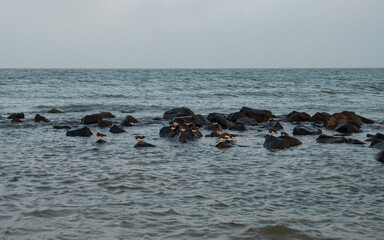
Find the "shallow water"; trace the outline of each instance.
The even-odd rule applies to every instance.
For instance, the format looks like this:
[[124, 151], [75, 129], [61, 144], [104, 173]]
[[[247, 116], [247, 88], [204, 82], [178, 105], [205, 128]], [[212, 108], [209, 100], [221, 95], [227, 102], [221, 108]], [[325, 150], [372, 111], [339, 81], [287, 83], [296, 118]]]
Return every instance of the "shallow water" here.
[[[211, 112], [232, 113], [244, 106], [272, 110], [275, 115], [286, 114], [294, 110], [305, 111], [312, 115], [320, 110], [331, 113], [348, 110], [383, 123], [384, 97], [384, 69], [308, 69], [164, 70], [56, 70], [0, 69], [0, 134], [2, 141], [0, 152], [0, 236], [5, 239], [216, 239], [381, 239], [384, 232], [382, 225], [384, 218], [384, 165], [374, 159], [377, 149], [368, 148], [369, 142], [363, 146], [343, 144], [330, 145], [315, 143], [316, 136], [298, 137], [304, 144], [291, 149], [273, 152], [267, 151], [263, 146], [265, 131], [258, 132], [256, 127], [251, 127], [236, 139], [236, 147], [225, 150], [215, 148], [216, 140], [207, 138], [185, 144], [159, 138], [158, 132], [168, 121], [152, 120], [173, 107], [188, 106], [196, 113], [205, 115]], [[81, 127], [80, 120], [84, 115], [108, 110], [117, 116], [113, 121], [119, 124], [126, 115], [130, 114], [138, 118], [141, 123], [133, 127], [125, 127], [126, 133], [113, 135], [95, 126], [89, 126], [94, 133], [98, 131], [107, 133], [106, 145], [95, 144], [96, 137], [84, 138], [65, 137], [66, 130], [54, 130], [51, 125], [62, 124], [69, 125], [73, 128]], [[145, 135], [147, 141], [158, 147], [149, 149], [133, 149], [136, 134]], [[367, 133], [384, 133], [384, 129], [373, 129], [371, 125], [363, 125], [363, 132], [352, 137], [364, 141]], [[14, 112], [24, 112], [27, 118], [23, 123], [12, 123], [5, 117]], [[33, 118], [37, 112], [47, 117], [52, 123], [34, 123]], [[62, 114], [46, 113], [54, 107], [66, 112]], [[292, 132], [293, 125], [282, 122], [286, 132]], [[335, 132], [324, 130], [328, 135]]]

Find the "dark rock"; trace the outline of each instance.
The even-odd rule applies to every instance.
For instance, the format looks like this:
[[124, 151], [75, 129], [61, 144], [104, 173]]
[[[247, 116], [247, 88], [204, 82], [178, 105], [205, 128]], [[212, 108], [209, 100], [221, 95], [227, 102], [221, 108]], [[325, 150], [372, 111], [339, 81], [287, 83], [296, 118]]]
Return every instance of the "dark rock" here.
[[377, 161], [379, 161], [384, 164], [384, 151], [382, 151], [378, 153], [375, 158], [376, 158]]
[[115, 116], [110, 112], [101, 112], [100, 114], [102, 118], [115, 118]]
[[230, 121], [225, 118], [224, 114], [216, 113], [210, 113], [207, 118], [211, 121], [220, 124], [224, 129], [229, 128], [235, 126], [235, 124], [234, 123]]
[[24, 113], [14, 113], [10, 115], [9, 114], [8, 119], [24, 119], [25, 118]]
[[342, 133], [357, 133], [362, 132], [355, 124], [349, 123], [339, 123], [338, 125], [337, 123], [334, 129], [334, 130], [339, 132]]
[[370, 138], [368, 139], [366, 140], [368, 141], [380, 141], [380, 140], [384, 141], [384, 134], [378, 133], [375, 135], [371, 135], [369, 134], [366, 136]]
[[213, 132], [212, 132], [209, 134], [204, 136], [207, 137], [218, 137], [221, 135], [219, 134], [215, 131]]
[[259, 123], [263, 122], [267, 122], [272, 116], [272, 112], [268, 110], [259, 110], [246, 107], [242, 107], [240, 111], [241, 112], [245, 114], [249, 117], [254, 119]]
[[246, 117], [242, 117], [244, 118], [240, 118], [236, 120], [236, 124], [246, 125], [253, 126], [257, 125], [258, 124], [256, 120], [252, 118]]
[[384, 141], [380, 141], [378, 142], [374, 141], [370, 146], [370, 147], [375, 148], [382, 150], [384, 150]]
[[221, 148], [230, 148], [234, 146], [233, 142], [229, 140], [225, 140], [225, 141], [219, 143], [214, 147]]
[[337, 124], [342, 123], [350, 123], [354, 122], [355, 123], [359, 126], [361, 126], [362, 122], [362, 121], [358, 115], [357, 115], [353, 112], [344, 111], [340, 113], [336, 113], [330, 116], [325, 122], [325, 126], [331, 129], [334, 129]]
[[375, 123], [375, 121], [361, 116], [359, 115], [357, 115], [360, 119], [362, 122], [362, 123], [367, 124], [371, 124]]
[[63, 112], [55, 108], [52, 108], [52, 109], [47, 112], [49, 113], [63, 113]]
[[327, 120], [330, 116], [330, 114], [325, 112], [318, 112], [314, 114], [308, 121], [316, 123], [322, 123]]
[[98, 122], [98, 125], [100, 128], [109, 127], [113, 124], [112, 123], [111, 121], [104, 120], [102, 120]]
[[50, 121], [46, 118], [38, 114], [36, 114], [34, 120], [36, 122], [42, 122], [40, 121], [44, 122], [48, 122]]
[[281, 136], [277, 137], [270, 135], [266, 135], [264, 144], [262, 145], [269, 150], [285, 149], [296, 146], [303, 144], [296, 138], [288, 136]]
[[55, 129], [69, 129], [72, 127], [66, 126], [60, 126], [56, 125], [52, 127]]
[[220, 124], [212, 124], [214, 125], [206, 126], [205, 129], [211, 131], [215, 131], [222, 130], [222, 128]]
[[280, 123], [279, 121], [271, 121], [269, 122], [260, 124], [260, 127], [270, 129], [275, 131], [282, 130], [283, 128], [283, 127]]
[[82, 118], [81, 123], [84, 124], [92, 124], [97, 123], [102, 120], [102, 118], [101, 114], [93, 114], [91, 115], [86, 115], [86, 116]]
[[238, 119], [247, 117], [248, 116], [244, 113], [240, 112], [237, 112], [229, 114], [227, 118], [229, 121], [236, 122]]
[[12, 122], [17, 122], [18, 123], [23, 121], [18, 118], [14, 118], [13, 117]]
[[301, 112], [293, 111], [286, 116], [287, 121], [294, 122], [309, 121], [311, 118], [312, 117], [308, 114], [304, 112]]
[[121, 125], [123, 126], [127, 126], [129, 127], [133, 125], [130, 123], [139, 123], [139, 121], [137, 119], [130, 115], [129, 115], [125, 117]]
[[360, 144], [361, 145], [365, 144], [365, 143], [359, 140], [355, 139], [347, 138], [349, 139], [346, 139], [345, 143], [350, 144]]
[[70, 136], [75, 137], [75, 136], [86, 137], [90, 137], [92, 134], [91, 130], [87, 127], [83, 127], [83, 128], [75, 130], [67, 131], [66, 136]]
[[322, 131], [319, 129], [309, 126], [296, 126], [293, 130], [293, 134], [296, 135], [317, 135], [322, 134]]
[[148, 143], [144, 141], [141, 141], [137, 142], [134, 146], [135, 148], [148, 147], [155, 147], [155, 145]]
[[193, 134], [189, 131], [184, 131], [186, 132], [181, 132], [180, 136], [179, 137], [179, 142], [185, 143], [189, 141], [195, 140], [195, 138], [194, 134]]
[[106, 143], [106, 141], [101, 139], [100, 139], [95, 142], [101, 144]]
[[233, 126], [229, 128], [229, 130], [236, 131], [245, 131], [248, 129], [243, 125], [235, 125], [237, 126]]
[[191, 120], [197, 128], [198, 127], [207, 126], [212, 124], [212, 122], [210, 121], [205, 117], [199, 114], [195, 115], [193, 115], [191, 119]]
[[194, 112], [190, 109], [186, 107], [182, 107], [180, 108], [176, 108], [166, 111], [163, 116], [164, 119], [169, 119], [182, 116], [189, 116], [194, 115]]
[[109, 132], [113, 133], [114, 134], [122, 133], [126, 131], [125, 130], [116, 125], [114, 125], [110, 128]]
[[166, 127], [164, 127], [160, 130], [159, 135], [160, 137], [165, 138], [172, 138], [176, 136], [177, 134], [176, 132], [172, 131], [172, 129], [168, 126]]
[[322, 143], [344, 143], [346, 142], [346, 138], [344, 137], [339, 137], [331, 136], [323, 134], [319, 136], [316, 140], [317, 142]]

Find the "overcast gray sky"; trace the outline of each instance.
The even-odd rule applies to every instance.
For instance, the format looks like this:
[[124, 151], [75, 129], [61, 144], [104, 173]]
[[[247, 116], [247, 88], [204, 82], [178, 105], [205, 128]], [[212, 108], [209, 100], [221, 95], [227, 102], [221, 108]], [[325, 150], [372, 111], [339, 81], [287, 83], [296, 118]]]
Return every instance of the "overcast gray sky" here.
[[384, 0], [208, 0], [41, 0], [0, 0], [0, 67], [83, 68], [233, 68], [326, 67], [384, 67]]

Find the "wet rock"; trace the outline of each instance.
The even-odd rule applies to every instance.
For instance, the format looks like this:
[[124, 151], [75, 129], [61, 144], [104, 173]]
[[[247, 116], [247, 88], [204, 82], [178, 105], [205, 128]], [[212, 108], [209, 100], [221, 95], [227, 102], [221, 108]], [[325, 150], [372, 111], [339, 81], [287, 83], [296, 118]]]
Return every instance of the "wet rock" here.
[[350, 144], [355, 144], [364, 145], [365, 143], [359, 140], [355, 139], [347, 138], [349, 139], [346, 139], [345, 143]]
[[376, 121], [360, 116], [359, 114], [358, 116], [362, 122], [362, 123], [367, 124], [374, 124], [375, 122]]
[[102, 118], [115, 118], [115, 116], [110, 112], [101, 112], [100, 114]]
[[207, 126], [212, 124], [212, 122], [210, 121], [205, 117], [200, 114], [196, 114], [198, 115], [193, 115], [191, 118], [191, 120], [196, 127], [198, 127]]
[[280, 123], [279, 121], [271, 121], [269, 122], [260, 124], [259, 126], [263, 128], [265, 128], [276, 131], [284, 129], [283, 128], [283, 127]]
[[254, 119], [259, 123], [263, 122], [267, 122], [272, 116], [272, 112], [268, 110], [259, 110], [246, 107], [242, 107], [240, 111], [249, 117]]
[[246, 125], [250, 126], [254, 126], [258, 124], [255, 119], [247, 117], [242, 117], [244, 118], [239, 118], [236, 120], [236, 124]]
[[247, 117], [248, 116], [244, 113], [240, 112], [237, 112], [229, 114], [227, 118], [229, 121], [236, 122], [238, 119]]
[[218, 137], [221, 135], [215, 131], [213, 132], [209, 133], [211, 134], [205, 135], [205, 137]]
[[106, 143], [106, 141], [102, 139], [100, 139], [95, 142], [101, 144]]
[[317, 135], [322, 134], [322, 131], [320, 129], [309, 126], [296, 126], [293, 130], [293, 134], [296, 135]]
[[156, 147], [155, 145], [148, 143], [144, 141], [141, 141], [137, 142], [134, 146], [135, 148], [148, 147]]
[[205, 129], [211, 131], [215, 131], [222, 130], [222, 126], [219, 124], [212, 124], [214, 125], [206, 126]]
[[311, 116], [308, 114], [304, 112], [291, 111], [293, 112], [289, 113], [286, 117], [287, 121], [293, 122], [297, 122], [308, 121], [311, 119]]
[[113, 124], [112, 123], [111, 121], [104, 120], [102, 120], [98, 122], [98, 126], [101, 128], [109, 127]]
[[356, 133], [363, 132], [355, 125], [357, 124], [347, 123], [339, 123], [338, 125], [337, 123], [334, 129], [334, 130], [339, 132], [342, 133]]
[[315, 140], [319, 143], [332, 143], [330, 144], [337, 143], [344, 143], [346, 142], [346, 138], [344, 137], [339, 137], [331, 136], [323, 134], [321, 135]]
[[233, 142], [229, 140], [225, 140], [225, 141], [219, 143], [214, 147], [221, 148], [230, 148], [234, 146]]
[[42, 122], [40, 121], [44, 122], [48, 122], [50, 121], [46, 118], [38, 114], [36, 114], [34, 120], [36, 122]]
[[113, 133], [114, 134], [122, 133], [126, 131], [125, 130], [116, 125], [114, 125], [110, 128], [109, 132]]
[[59, 113], [63, 113], [63, 112], [55, 108], [53, 108], [49, 110], [48, 113], [56, 113], [54, 114]]
[[372, 148], [376, 148], [382, 150], [384, 150], [384, 141], [375, 141], [369, 146]]
[[19, 123], [23, 121], [18, 118], [14, 118], [13, 117], [12, 122], [16, 122]]
[[359, 116], [357, 115], [353, 112], [343, 111], [343, 112], [332, 114], [325, 122], [325, 126], [331, 129], [334, 129], [337, 124], [344, 123], [352, 123], [352, 122], [358, 125], [359, 127], [363, 123]]
[[248, 129], [243, 125], [235, 125], [237, 126], [233, 126], [229, 128], [229, 130], [236, 131], [245, 131]]
[[177, 117], [186, 116], [190, 116], [194, 115], [194, 112], [190, 109], [186, 107], [179, 107], [181, 108], [176, 108], [166, 111], [163, 116], [164, 119], [169, 119]]
[[184, 131], [186, 132], [181, 132], [180, 136], [179, 137], [179, 142], [185, 143], [189, 141], [192, 141], [196, 139], [194, 135], [189, 131]]
[[75, 136], [86, 137], [90, 137], [92, 134], [91, 130], [87, 127], [83, 127], [83, 128], [75, 130], [67, 131], [66, 136], [70, 136], [75, 137]]
[[327, 120], [330, 116], [330, 114], [325, 112], [318, 112], [314, 114], [308, 121], [316, 123], [322, 123]]
[[72, 127], [68, 126], [62, 126], [56, 125], [52, 127], [55, 129], [69, 129]]
[[129, 127], [133, 125], [130, 123], [139, 123], [139, 121], [137, 119], [130, 115], [129, 115], [125, 117], [121, 125], [124, 126], [126, 126]]
[[236, 125], [232, 122], [226, 119], [224, 114], [216, 113], [210, 113], [207, 118], [209, 120], [213, 122], [215, 122], [219, 124], [225, 129], [235, 126]]
[[92, 124], [97, 123], [102, 120], [102, 118], [101, 114], [94, 114], [90, 115], [87, 115], [82, 118], [81, 123], [84, 124]]
[[176, 136], [177, 134], [177, 132], [176, 131], [172, 131], [172, 129], [168, 126], [161, 128], [160, 133], [159, 131], [159, 136], [163, 138], [172, 138]]
[[266, 135], [264, 144], [262, 145], [269, 150], [287, 149], [288, 148], [300, 145], [303, 144], [298, 139], [290, 136], [281, 136], [277, 137], [270, 135]]
[[382, 151], [378, 153], [375, 158], [376, 158], [377, 161], [379, 161], [384, 164], [384, 151]]
[[370, 137], [366, 140], [369, 141], [373, 141], [371, 142], [380, 141], [384, 141], [384, 134], [378, 133], [376, 135], [372, 135], [368, 134], [367, 137]]
[[10, 114], [8, 117], [8, 119], [24, 119], [25, 118], [24, 113], [12, 113], [14, 114]]

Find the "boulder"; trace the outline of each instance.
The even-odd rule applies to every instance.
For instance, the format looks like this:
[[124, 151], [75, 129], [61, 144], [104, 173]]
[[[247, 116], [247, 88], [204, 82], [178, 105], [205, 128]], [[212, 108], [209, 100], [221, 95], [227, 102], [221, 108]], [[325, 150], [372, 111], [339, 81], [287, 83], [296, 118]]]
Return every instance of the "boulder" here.
[[60, 126], [56, 125], [52, 127], [55, 129], [69, 129], [72, 127], [66, 126]]
[[355, 144], [364, 145], [365, 143], [359, 140], [355, 139], [347, 138], [349, 139], [346, 139], [345, 143], [350, 144]]
[[100, 114], [102, 118], [115, 118], [115, 116], [110, 112], [101, 112]]
[[159, 131], [159, 136], [163, 138], [172, 138], [176, 136], [177, 134], [177, 132], [173, 132], [171, 128], [168, 126], [161, 128], [160, 133]]
[[325, 126], [331, 129], [334, 129], [337, 124], [344, 123], [354, 123], [358, 125], [359, 127], [363, 123], [359, 116], [357, 115], [353, 112], [343, 111], [343, 112], [332, 114], [325, 122]]
[[322, 131], [320, 129], [309, 126], [296, 126], [293, 130], [293, 135], [318, 135], [322, 134]]
[[241, 112], [234, 112], [236, 113], [232, 113], [228, 115], [227, 119], [230, 121], [235, 122], [239, 119], [242, 118], [246, 117], [248, 116]]
[[376, 141], [380, 141], [380, 140], [384, 141], [384, 134], [378, 133], [376, 135], [372, 135], [368, 134], [367, 137], [370, 137], [366, 140], [368, 141], [372, 141], [372, 142]]
[[87, 115], [82, 118], [81, 123], [84, 124], [92, 124], [97, 123], [102, 120], [102, 118], [101, 114], [94, 114], [90, 115]]
[[322, 123], [327, 120], [330, 116], [330, 114], [325, 112], [318, 112], [314, 114], [308, 121], [316, 123]]
[[24, 119], [25, 118], [24, 113], [12, 113], [14, 114], [10, 114], [8, 117], [8, 119]]
[[13, 118], [11, 122], [17, 122], [18, 123], [23, 121], [18, 118]]
[[190, 109], [186, 107], [179, 107], [181, 108], [176, 108], [166, 111], [163, 116], [164, 119], [169, 119], [182, 116], [190, 116], [194, 115], [194, 112]]
[[40, 121], [44, 122], [48, 122], [50, 121], [46, 118], [38, 114], [36, 114], [34, 120], [36, 122], [42, 122]]
[[213, 122], [215, 122], [219, 124], [225, 129], [235, 126], [235, 124], [234, 123], [230, 121], [225, 118], [224, 114], [216, 113], [210, 113], [207, 118], [209, 120]]
[[130, 115], [129, 115], [125, 117], [121, 125], [123, 126], [127, 126], [129, 127], [133, 125], [130, 123], [139, 123], [139, 121], [137, 119]]
[[49, 110], [48, 113], [56, 113], [54, 114], [59, 113], [63, 113], [63, 112], [55, 108], [53, 108]]
[[75, 136], [86, 137], [90, 137], [92, 134], [91, 130], [87, 127], [83, 127], [83, 128], [75, 130], [67, 131], [66, 136], [70, 136], [75, 137]]
[[247, 117], [242, 117], [244, 118], [239, 118], [236, 120], [236, 124], [245, 125], [254, 126], [258, 124], [255, 119]]
[[155, 145], [148, 143], [144, 141], [141, 141], [137, 142], [134, 146], [135, 148], [148, 147], [155, 147]]
[[229, 140], [225, 140], [225, 141], [219, 143], [214, 147], [221, 148], [230, 148], [234, 146], [233, 142]]
[[375, 158], [376, 158], [377, 161], [379, 161], [384, 164], [384, 151], [382, 151], [378, 153]]
[[356, 125], [348, 122], [346, 123], [339, 123], [335, 126], [334, 130], [339, 132], [342, 133], [357, 133], [362, 132]]
[[212, 124], [212, 122], [210, 121], [205, 117], [200, 114], [196, 114], [198, 115], [193, 115], [191, 118], [191, 120], [196, 127], [198, 127], [207, 126]]
[[196, 139], [194, 135], [194, 134], [191, 133], [193, 132], [187, 131], [183, 132], [182, 131], [179, 137], [179, 142], [184, 143], [189, 142], [187, 141], [192, 141]]
[[269, 121], [271, 122], [263, 123], [261, 124], [260, 127], [270, 129], [275, 131], [282, 130], [283, 128], [283, 127], [280, 123], [279, 121]]
[[262, 145], [269, 150], [287, 149], [288, 148], [300, 145], [303, 144], [298, 139], [290, 136], [281, 136], [277, 137], [270, 135], [266, 135], [264, 144]]
[[240, 111], [249, 117], [255, 119], [258, 123], [263, 122], [267, 122], [272, 116], [272, 112], [268, 110], [259, 110], [246, 107], [242, 107]]
[[112, 121], [102, 120], [98, 122], [98, 126], [101, 128], [110, 127], [112, 125]]
[[286, 116], [287, 121], [294, 122], [309, 121], [311, 117], [310, 115], [304, 112], [301, 112], [293, 111]]
[[362, 123], [367, 124], [371, 124], [375, 123], [375, 121], [361, 116], [359, 115], [357, 115], [360, 119], [362, 122]]
[[235, 125], [237, 126], [233, 126], [229, 128], [229, 130], [236, 131], [245, 131], [248, 129], [243, 125]]
[[384, 150], [384, 141], [380, 141], [378, 142], [371, 142], [374, 143], [370, 145], [370, 147], [375, 148], [382, 150]]
[[315, 140], [319, 143], [344, 143], [346, 142], [346, 138], [344, 137], [339, 137], [331, 136], [323, 134], [321, 135]]
[[114, 125], [110, 128], [109, 132], [113, 133], [114, 134], [122, 133], [126, 131], [125, 130], [116, 125]]

